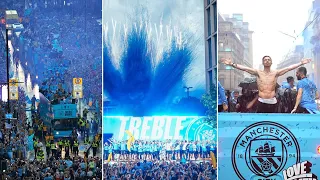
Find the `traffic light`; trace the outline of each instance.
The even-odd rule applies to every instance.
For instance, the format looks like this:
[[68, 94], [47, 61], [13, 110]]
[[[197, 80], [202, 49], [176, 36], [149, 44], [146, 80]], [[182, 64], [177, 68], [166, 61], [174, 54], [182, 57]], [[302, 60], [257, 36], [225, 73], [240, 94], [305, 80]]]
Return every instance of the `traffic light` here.
[[320, 154], [320, 144], [317, 148], [317, 153]]

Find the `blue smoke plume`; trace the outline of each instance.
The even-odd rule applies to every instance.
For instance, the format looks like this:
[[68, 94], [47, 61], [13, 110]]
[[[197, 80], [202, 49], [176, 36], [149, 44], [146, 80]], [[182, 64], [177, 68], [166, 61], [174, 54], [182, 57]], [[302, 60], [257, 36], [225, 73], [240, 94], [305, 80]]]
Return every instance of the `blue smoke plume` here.
[[[107, 96], [109, 101], [104, 102], [104, 107], [115, 105], [116, 107], [116, 112], [108, 113], [104, 115], [125, 115], [136, 116], [157, 115], [170, 113], [170, 115], [180, 113], [169, 108], [170, 106], [179, 109], [175, 106], [173, 106], [173, 102], [167, 102], [169, 95], [175, 88], [183, 83], [182, 80], [191, 63], [195, 58], [192, 45], [185, 43], [182, 48], [177, 46], [174, 37], [171, 43], [171, 47], [163, 53], [159, 62], [155, 67], [153, 62], [156, 49], [152, 48], [153, 44], [149, 42], [148, 45], [147, 31], [143, 28], [137, 31], [132, 27], [128, 34], [127, 40], [127, 44], [123, 46], [125, 49], [119, 60], [120, 64], [120, 69], [117, 69], [113, 64], [112, 53], [112, 48], [109, 42], [105, 42], [103, 51], [104, 61], [103, 69], [104, 77], [104, 96]], [[203, 107], [200, 102], [200, 100], [196, 100], [196, 104], [194, 111], [200, 112], [204, 112]], [[168, 105], [169, 103], [169, 107], [163, 108]], [[191, 102], [195, 102], [193, 98]]]

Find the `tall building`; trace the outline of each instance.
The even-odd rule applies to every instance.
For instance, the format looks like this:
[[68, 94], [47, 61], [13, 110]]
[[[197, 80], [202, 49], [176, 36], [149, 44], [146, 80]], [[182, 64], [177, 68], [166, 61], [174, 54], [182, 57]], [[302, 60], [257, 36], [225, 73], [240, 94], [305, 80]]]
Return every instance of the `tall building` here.
[[[243, 22], [243, 14], [233, 14], [231, 18], [227, 15], [222, 15], [218, 14], [219, 22], [219, 31], [218, 36], [219, 40], [218, 44], [219, 54], [219, 59], [223, 57], [226, 58], [231, 58], [234, 63], [241, 64], [249, 67], [253, 67], [252, 32], [253, 31], [249, 31], [249, 25], [247, 22]], [[219, 80], [222, 85], [227, 89], [231, 91], [237, 89], [239, 84], [245, 77], [249, 77], [251, 75], [242, 71], [236, 70], [228, 66], [222, 65], [224, 64], [219, 64]]]
[[[252, 37], [253, 31], [250, 31], [249, 28], [249, 23], [243, 21], [243, 14], [232, 14], [232, 16], [230, 18], [229, 15], [223, 15], [226, 21], [232, 22], [234, 27], [233, 30], [234, 32], [240, 36], [241, 41], [244, 46], [244, 57], [243, 62], [242, 64], [249, 67], [253, 67], [253, 56], [252, 41]], [[249, 74], [244, 74], [247, 75]]]
[[207, 92], [210, 88], [211, 83], [212, 84], [216, 84], [217, 70], [217, 0], [204, 0], [204, 6], [205, 12], [204, 10], [205, 30], [205, 54], [206, 82], [206, 86]]
[[308, 78], [309, 78], [315, 82], [317, 87], [319, 88], [320, 86], [320, 33], [320, 21], [318, 17], [320, 13], [320, 0], [314, 0], [312, 4], [312, 6], [309, 11], [309, 17], [307, 22], [306, 23], [305, 31], [303, 32], [304, 42], [305, 51], [304, 52], [304, 57], [308, 58], [312, 58], [312, 62], [306, 66], [308, 73]]

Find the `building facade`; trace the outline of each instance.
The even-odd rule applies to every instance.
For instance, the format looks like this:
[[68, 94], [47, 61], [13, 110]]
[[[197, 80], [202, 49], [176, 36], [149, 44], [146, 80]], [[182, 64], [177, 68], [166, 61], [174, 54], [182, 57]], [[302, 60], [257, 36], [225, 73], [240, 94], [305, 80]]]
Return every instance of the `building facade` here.
[[[243, 18], [242, 14], [233, 14], [231, 18], [227, 15], [218, 14], [219, 22], [219, 29], [218, 38], [219, 40], [218, 45], [219, 55], [218, 59], [222, 58], [230, 58], [235, 63], [244, 65], [249, 67], [253, 67], [253, 61], [252, 38], [252, 31], [249, 31], [249, 25], [247, 22], [243, 22]], [[238, 86], [242, 80], [243, 81], [245, 77], [249, 77], [251, 75], [242, 71], [236, 70], [229, 66], [226, 66], [222, 64], [219, 64], [219, 81], [226, 89], [232, 91], [240, 88]]]
[[217, 70], [217, 28], [218, 30], [217, 23], [217, 0], [204, 0], [204, 17], [205, 23], [204, 21], [205, 27], [205, 55], [206, 83], [206, 87], [207, 91], [209, 90], [212, 84], [216, 84]]
[[318, 89], [320, 88], [320, 18], [319, 20], [320, 12], [320, 0], [314, 0], [311, 8], [309, 11], [309, 18], [307, 24], [307, 25], [311, 23], [310, 22], [314, 21], [313, 22], [312, 24], [308, 26], [307, 31], [305, 31], [303, 35], [304, 37], [304, 45], [308, 47], [308, 48], [305, 52], [305, 57], [313, 58], [311, 59], [313, 60], [309, 66], [309, 68], [307, 67], [308, 71], [308, 75], [310, 79], [312, 79], [315, 83]]

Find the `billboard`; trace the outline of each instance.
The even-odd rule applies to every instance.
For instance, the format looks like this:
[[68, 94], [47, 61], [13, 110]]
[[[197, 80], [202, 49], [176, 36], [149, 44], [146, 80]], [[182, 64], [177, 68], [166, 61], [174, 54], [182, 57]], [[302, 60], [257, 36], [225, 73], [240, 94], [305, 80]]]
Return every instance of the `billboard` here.
[[205, 92], [205, 68], [204, 23], [204, 8], [203, 1], [193, 0], [188, 1], [180, 0], [173, 1], [169, 0], [158, 1], [146, 0], [142, 1], [136, 0], [130, 1], [110, 1], [104, 4], [103, 32], [104, 32], [103, 66], [104, 70], [103, 73], [104, 115], [136, 116], [140, 117], [147, 116], [161, 115], [186, 116], [200, 116], [205, 114], [205, 109], [200, 101], [201, 97]]
[[208, 124], [204, 122], [204, 117], [190, 116], [147, 116], [143, 117], [123, 116], [110, 116], [104, 118], [106, 123], [103, 124], [103, 128], [105, 135], [105, 140], [112, 138], [120, 141], [129, 139], [129, 135], [125, 132], [128, 130], [133, 135], [135, 139], [144, 140], [158, 140], [162, 141], [170, 139], [173, 140], [201, 141], [205, 140], [214, 141], [216, 140], [216, 130], [214, 129]]

